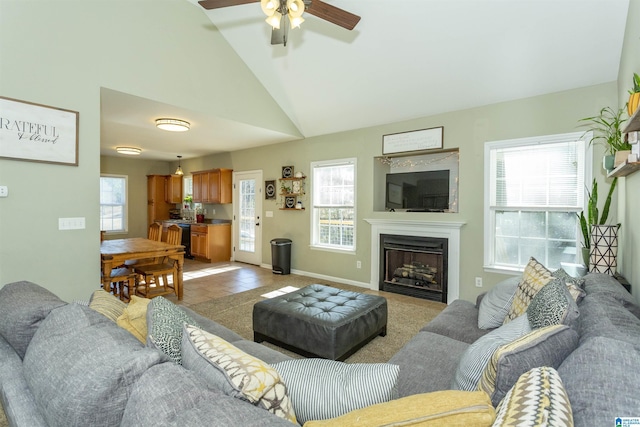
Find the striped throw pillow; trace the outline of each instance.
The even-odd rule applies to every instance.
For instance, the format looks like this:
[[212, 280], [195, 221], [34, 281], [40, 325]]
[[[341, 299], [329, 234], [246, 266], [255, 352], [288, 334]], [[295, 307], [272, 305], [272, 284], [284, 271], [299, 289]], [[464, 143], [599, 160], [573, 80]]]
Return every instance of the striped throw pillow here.
[[89, 303], [89, 307], [108, 318], [114, 322], [121, 316], [127, 306], [125, 303], [113, 295], [101, 289], [100, 289], [93, 292]]
[[272, 365], [279, 373], [286, 385], [298, 421], [301, 425], [310, 420], [324, 420], [340, 416], [351, 411], [379, 403], [387, 402], [397, 397], [396, 383], [400, 366], [386, 363], [353, 364], [323, 359], [312, 358], [288, 360]]

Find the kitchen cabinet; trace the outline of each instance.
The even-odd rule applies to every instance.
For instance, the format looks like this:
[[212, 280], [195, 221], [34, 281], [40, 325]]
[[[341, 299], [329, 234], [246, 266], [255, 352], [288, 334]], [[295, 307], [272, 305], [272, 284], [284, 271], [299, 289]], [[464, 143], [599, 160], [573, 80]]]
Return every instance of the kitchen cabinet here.
[[191, 255], [199, 260], [209, 262], [218, 262], [229, 261], [231, 257], [231, 222], [223, 222], [225, 223], [205, 224], [191, 224]]
[[147, 214], [148, 226], [154, 222], [161, 222], [164, 220], [169, 219], [169, 210], [175, 208], [175, 205], [166, 201], [167, 199], [166, 195], [167, 177], [166, 175], [147, 175]]
[[167, 177], [166, 184], [166, 202], [174, 204], [182, 204], [183, 200], [183, 176], [179, 175], [171, 175]]
[[223, 204], [227, 204], [232, 202], [232, 174], [233, 170], [229, 169], [212, 169], [212, 170], [193, 172], [193, 196], [194, 202], [202, 203]]

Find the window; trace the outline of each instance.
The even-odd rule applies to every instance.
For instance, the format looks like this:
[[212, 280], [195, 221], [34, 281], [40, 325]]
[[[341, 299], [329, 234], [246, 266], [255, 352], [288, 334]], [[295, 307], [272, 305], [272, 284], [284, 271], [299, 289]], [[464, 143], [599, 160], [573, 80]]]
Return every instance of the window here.
[[332, 161], [316, 162], [311, 163], [312, 177], [312, 234], [311, 239], [313, 247], [333, 250], [348, 251], [355, 251], [355, 193], [356, 159], [345, 159]]
[[551, 269], [561, 268], [560, 262], [576, 263], [580, 261], [580, 232], [576, 214], [583, 210], [585, 186], [591, 172], [591, 157], [586, 144], [590, 137], [582, 133], [566, 134], [524, 139], [490, 142], [485, 144], [485, 205], [484, 220], [485, 236], [484, 265], [488, 269], [521, 271], [532, 256]]
[[190, 196], [192, 201], [193, 191], [193, 180], [192, 176], [186, 176], [186, 174], [183, 178], [183, 204]]
[[100, 180], [100, 230], [110, 232], [127, 232], [127, 177], [118, 175], [101, 175]]

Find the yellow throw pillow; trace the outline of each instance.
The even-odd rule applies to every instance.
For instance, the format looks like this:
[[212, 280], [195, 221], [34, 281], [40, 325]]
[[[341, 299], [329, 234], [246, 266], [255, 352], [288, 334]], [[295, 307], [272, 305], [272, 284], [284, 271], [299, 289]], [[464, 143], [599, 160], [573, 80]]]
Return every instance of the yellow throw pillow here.
[[117, 318], [121, 315], [126, 307], [126, 304], [113, 295], [101, 289], [100, 289], [93, 292], [89, 304], [90, 308], [100, 313], [114, 322], [116, 322]]
[[416, 427], [440, 427], [444, 426], [451, 427], [459, 426], [474, 427], [491, 426], [495, 418], [495, 411], [487, 394], [481, 391], [473, 391], [448, 390], [414, 395], [352, 411], [342, 416], [327, 420], [305, 422], [304, 427], [366, 427], [388, 425], [393, 426], [398, 425]]
[[116, 324], [129, 332], [144, 344], [146, 343], [147, 327], [146, 317], [148, 305], [151, 300], [146, 298], [142, 298], [132, 295], [131, 300], [127, 307], [124, 310], [121, 316], [117, 318]]
[[552, 279], [552, 272], [547, 269], [544, 265], [538, 262], [535, 258], [531, 257], [523, 273], [522, 279], [518, 286], [510, 309], [504, 321], [505, 324], [525, 313], [531, 301], [538, 291]]

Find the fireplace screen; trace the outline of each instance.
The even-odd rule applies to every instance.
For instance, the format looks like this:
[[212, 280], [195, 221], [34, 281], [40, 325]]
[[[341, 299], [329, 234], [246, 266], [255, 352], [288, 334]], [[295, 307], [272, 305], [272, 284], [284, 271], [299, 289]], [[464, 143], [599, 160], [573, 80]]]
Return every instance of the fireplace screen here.
[[447, 239], [407, 236], [383, 235], [381, 245], [383, 258], [381, 264], [382, 269], [380, 289], [387, 291], [405, 294], [423, 298], [446, 302], [446, 282], [447, 276], [446, 251]]

